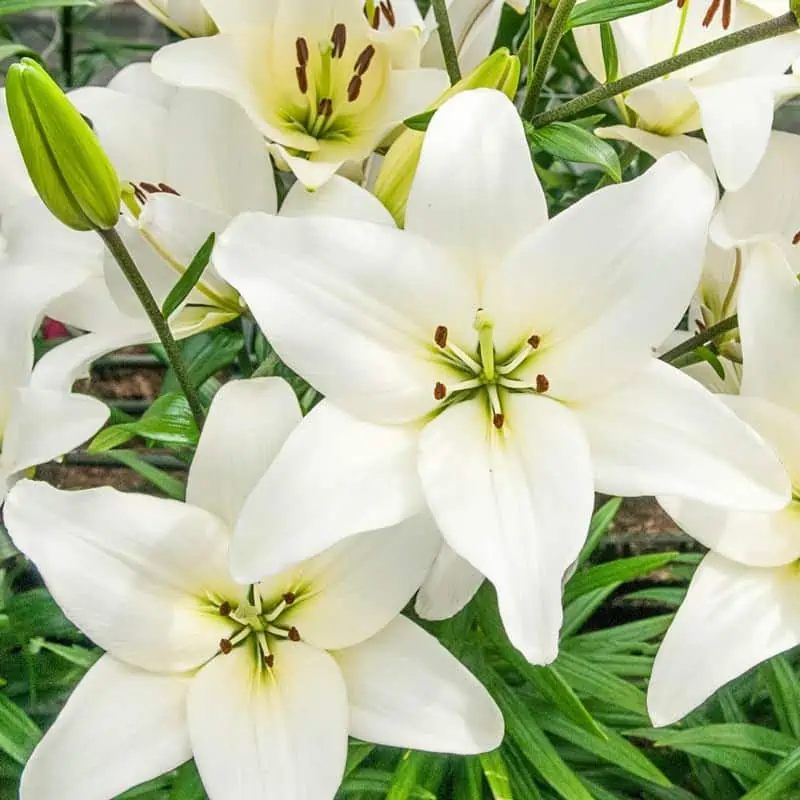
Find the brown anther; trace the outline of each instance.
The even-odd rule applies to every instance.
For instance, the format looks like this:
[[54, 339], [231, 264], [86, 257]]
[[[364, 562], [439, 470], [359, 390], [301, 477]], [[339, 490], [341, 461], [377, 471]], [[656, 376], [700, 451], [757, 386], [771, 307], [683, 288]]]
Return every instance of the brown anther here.
[[288, 632], [288, 637], [290, 641], [295, 642], [299, 642], [301, 639], [300, 634], [296, 627], [292, 626]]
[[396, 26], [396, 16], [390, 0], [382, 0], [380, 3], [380, 8], [386, 18], [389, 25], [393, 28]]
[[362, 78], [358, 75], [354, 75], [349, 83], [347, 91], [349, 102], [355, 102], [360, 95], [362, 86]]
[[333, 112], [333, 103], [332, 98], [322, 97], [319, 102], [317, 111], [319, 116], [326, 117], [332, 116]]
[[720, 7], [722, 0], [713, 0], [709, 7], [702, 21], [702, 25], [707, 28], [711, 23]]
[[233, 646], [230, 640], [224, 638], [220, 640], [219, 648], [222, 654], [227, 655], [232, 652]]
[[792, 239], [792, 245], [796, 245], [800, 243], [800, 230], [796, 233], [795, 233]]
[[436, 382], [434, 389], [434, 398], [439, 401], [445, 399], [447, 392], [446, 386], [440, 382]]
[[224, 617], [230, 616], [232, 609], [230, 602], [224, 601], [219, 607], [219, 614]]
[[283, 595], [283, 600], [287, 606], [293, 605], [296, 601], [296, 595], [292, 592], [288, 592]]
[[298, 66], [296, 69], [296, 75], [299, 91], [300, 89], [301, 94], [306, 94], [308, 90], [308, 79], [306, 66]]
[[376, 52], [374, 45], [368, 45], [359, 55], [354, 65], [354, 70], [358, 76], [362, 76], [366, 73]]
[[274, 665], [274, 655], [272, 654], [268, 654], [268, 655], [264, 657], [264, 663], [266, 667], [271, 669]]
[[296, 41], [296, 48], [297, 62], [301, 67], [305, 67], [308, 63], [310, 54], [308, 44], [305, 38], [300, 37]]
[[146, 202], [147, 198], [145, 194], [142, 190], [138, 185], [133, 184], [134, 195], [139, 202], [139, 203], [143, 204]]
[[373, 16], [371, 21], [371, 27], [376, 30], [380, 27], [381, 15], [381, 10], [379, 6], [377, 6], [374, 11]]
[[728, 30], [731, 22], [732, 14], [732, 0], [724, 0], [723, 4], [722, 19], [722, 24], [723, 30]]
[[447, 344], [448, 338], [448, 328], [444, 326], [437, 326], [434, 336], [434, 340], [437, 346], [441, 348], [445, 348]]
[[528, 344], [535, 350], [540, 346], [541, 342], [541, 337], [537, 335], [532, 335], [528, 340]]
[[158, 188], [163, 192], [177, 196], [180, 196], [180, 193], [168, 184], [162, 182], [158, 184]]
[[678, 9], [682, 9], [686, 3], [688, 1], [686, 0], [677, 0], [677, 5]]
[[500, 413], [494, 415], [493, 420], [493, 424], [495, 428], [499, 430], [503, 428], [505, 420], [504, 414]]
[[346, 26], [340, 22], [334, 28], [331, 39], [333, 45], [333, 49], [330, 55], [334, 58], [341, 58], [343, 55], [346, 47], [347, 33]]
[[150, 194], [158, 193], [161, 191], [158, 186], [152, 183], [148, 182], [140, 182], [141, 189]]
[[536, 391], [541, 394], [542, 393], [546, 393], [549, 389], [550, 383], [546, 376], [540, 374], [536, 376]]

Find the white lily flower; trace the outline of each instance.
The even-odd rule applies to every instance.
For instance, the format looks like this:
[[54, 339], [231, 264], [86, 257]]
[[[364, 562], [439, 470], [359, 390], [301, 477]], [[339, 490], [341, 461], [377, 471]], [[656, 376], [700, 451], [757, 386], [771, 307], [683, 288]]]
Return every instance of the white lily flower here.
[[741, 396], [725, 397], [727, 404], [764, 437], [778, 453], [793, 482], [793, 497], [782, 509], [769, 513], [725, 511], [699, 503], [673, 498], [658, 498], [665, 509], [686, 532], [711, 549], [697, 570], [686, 597], [657, 655], [648, 693], [649, 714], [656, 725], [667, 725], [683, 717], [727, 682], [774, 655], [800, 644], [800, 493], [800, 377], [787, 366], [793, 363], [800, 334], [800, 285], [781, 248], [768, 242], [757, 245], [742, 280], [739, 301], [739, 321], [744, 360]]
[[[177, 43], [160, 50], [153, 59], [154, 70], [166, 80], [181, 86], [212, 89], [239, 102], [280, 157], [308, 188], [321, 187], [346, 161], [363, 161], [402, 120], [423, 110], [448, 87], [446, 72], [439, 70], [397, 68], [408, 60], [408, 40], [419, 47], [419, 31], [409, 28], [399, 36], [374, 29], [367, 20], [363, 0], [271, 0], [259, 4], [240, 0], [205, 0], [205, 5], [221, 32], [216, 36]], [[383, 18], [393, 21], [391, 2], [374, 5], [379, 28]]]
[[[697, 283], [716, 191], [702, 172], [679, 154], [665, 158], [640, 180], [600, 191], [548, 222], [545, 202], [516, 109], [501, 92], [479, 90], [456, 95], [437, 112], [427, 133], [408, 206], [405, 232], [366, 222], [243, 215], [220, 237], [216, 267], [242, 294], [281, 358], [328, 397], [300, 426], [244, 508], [232, 549], [233, 573], [243, 579], [257, 571], [284, 568], [352, 533], [390, 525], [429, 504], [449, 547], [497, 586], [502, 616], [512, 640], [534, 662], [555, 659], [561, 615], [561, 578], [582, 547], [592, 510], [594, 488], [614, 494], [652, 494], [673, 486], [674, 493], [741, 507], [781, 507], [789, 493], [785, 475], [770, 450], [721, 403], [686, 376], [653, 358], [653, 350], [678, 323]], [[281, 518], [301, 495], [305, 518]], [[267, 505], [274, 528], [265, 534], [261, 524]], [[465, 596], [475, 585], [461, 575]]]
[[502, 715], [483, 687], [441, 644], [399, 613], [412, 596], [435, 555], [439, 538], [431, 521], [422, 515], [385, 531], [358, 536], [289, 571], [248, 587], [234, 583], [227, 568], [228, 542], [243, 502], [302, 416], [292, 389], [278, 378], [228, 383], [215, 398], [189, 476], [186, 503], [103, 489], [63, 492], [42, 483], [22, 481], [9, 494], [4, 518], [14, 542], [35, 562], [52, 594], [69, 618], [108, 653], [90, 670], [27, 763], [21, 783], [21, 800], [56, 797], [66, 800], [104, 800], [194, 758], [210, 799], [245, 797], [288, 800], [332, 800], [344, 772], [348, 735], [391, 746], [458, 753], [478, 753], [498, 747], [503, 735]]
[[[503, 8], [506, 3], [518, 13], [523, 15], [527, 10], [530, 0], [447, 0], [447, 9], [462, 73], [466, 74], [472, 71], [490, 54], [499, 29]], [[422, 53], [422, 63], [426, 66], [444, 68], [444, 59], [438, 34], [435, 16], [431, 8], [425, 19], [425, 26], [428, 37]]]
[[137, 4], [165, 25], [182, 37], [208, 36], [216, 33], [216, 26], [203, 5], [203, 0], [135, 0]]
[[[764, 154], [772, 125], [775, 105], [800, 92], [800, 79], [785, 72], [800, 54], [800, 34], [790, 33], [759, 43], [750, 45], [688, 67], [628, 92], [623, 98], [623, 108], [630, 119], [631, 131], [626, 133], [618, 128], [607, 135], [627, 139], [648, 150], [647, 132], [668, 138], [703, 129], [718, 176], [725, 188], [738, 189], [750, 178]], [[646, 13], [626, 17], [611, 23], [619, 58], [619, 78], [662, 60], [717, 38], [723, 34], [765, 21], [786, 10], [763, 3], [737, 2], [735, 16], [730, 1], [686, 0], [682, 4], [669, 3]], [[575, 28], [575, 38], [585, 65], [599, 81], [606, 81], [599, 26]]]

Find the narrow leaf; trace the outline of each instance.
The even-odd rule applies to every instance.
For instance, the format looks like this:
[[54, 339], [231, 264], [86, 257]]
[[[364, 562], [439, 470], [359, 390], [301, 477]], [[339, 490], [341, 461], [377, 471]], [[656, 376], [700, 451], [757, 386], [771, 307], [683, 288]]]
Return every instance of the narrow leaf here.
[[794, 750], [771, 771], [760, 784], [747, 793], [741, 800], [789, 800], [793, 792], [800, 783], [800, 746]]
[[664, 5], [673, 0], [586, 0], [577, 4], [570, 15], [569, 28], [610, 22], [628, 16], [641, 13]]
[[0, 692], [0, 749], [6, 753], [19, 764], [25, 763], [41, 737], [41, 732], [37, 726], [23, 710], [16, 705], [4, 694]]
[[174, 499], [181, 500], [185, 499], [185, 487], [182, 482], [141, 458], [137, 453], [131, 450], [114, 450], [108, 455], [136, 472], [155, 486], [166, 495]]
[[192, 260], [189, 266], [169, 293], [163, 305], [162, 310], [164, 317], [168, 319], [184, 301], [197, 284], [209, 263], [216, 239], [216, 235], [212, 232]]

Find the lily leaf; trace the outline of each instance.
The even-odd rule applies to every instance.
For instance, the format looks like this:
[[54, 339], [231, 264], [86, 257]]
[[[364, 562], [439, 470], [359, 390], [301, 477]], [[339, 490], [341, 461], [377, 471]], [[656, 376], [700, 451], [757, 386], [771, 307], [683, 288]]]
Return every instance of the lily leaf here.
[[569, 28], [610, 22], [628, 16], [645, 12], [664, 5], [673, 0], [587, 0], [577, 4], [570, 15]]
[[192, 260], [190, 265], [169, 293], [162, 307], [162, 312], [165, 318], [169, 318], [177, 309], [197, 284], [209, 263], [216, 239], [216, 235], [212, 232]]

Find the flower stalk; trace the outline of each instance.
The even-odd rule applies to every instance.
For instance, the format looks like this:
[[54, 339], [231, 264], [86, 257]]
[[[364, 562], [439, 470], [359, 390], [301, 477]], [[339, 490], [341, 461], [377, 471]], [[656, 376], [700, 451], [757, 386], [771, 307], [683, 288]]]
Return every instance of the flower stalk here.
[[183, 392], [186, 397], [198, 429], [202, 431], [205, 418], [205, 414], [197, 393], [190, 379], [188, 369], [168, 324], [161, 312], [153, 295], [121, 238], [115, 229], [97, 231], [117, 263], [142, 306], [158, 336]]
[[432, 7], [438, 28], [438, 32], [445, 64], [450, 81], [452, 86], [461, 80], [461, 74], [457, 51], [447, 8], [446, 0], [432, 0]]
[[714, 340], [715, 338], [738, 328], [738, 315], [733, 315], [709, 327], [686, 340], [662, 355], [661, 360], [671, 364], [683, 356], [692, 353], [695, 349], [708, 343]]
[[522, 116], [526, 118], [532, 115], [546, 80], [547, 74], [561, 40], [568, 27], [570, 16], [577, 0], [560, 0], [554, 12], [535, 62], [533, 72], [529, 75], [527, 88], [522, 110]]
[[[744, 46], [766, 40], [798, 30], [800, 26], [794, 13], [789, 12], [783, 15], [729, 34], [711, 42], [696, 47], [588, 92], [560, 106], [530, 117], [530, 122], [535, 126], [540, 127], [558, 121], [574, 117], [599, 103], [636, 88], [664, 76], [699, 62]], [[533, 109], [529, 108], [527, 113], [532, 113]], [[523, 112], [523, 116], [529, 116]]]

